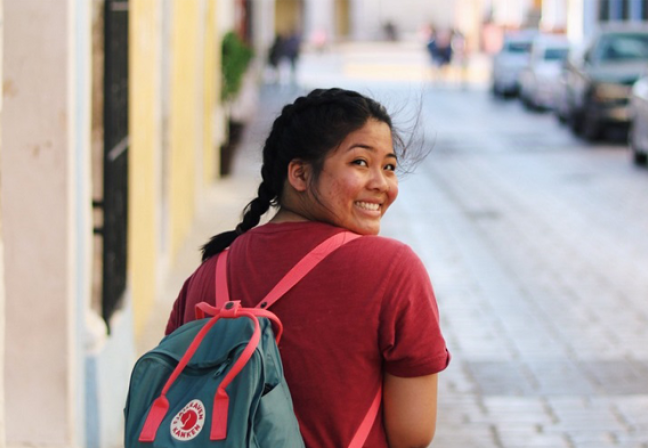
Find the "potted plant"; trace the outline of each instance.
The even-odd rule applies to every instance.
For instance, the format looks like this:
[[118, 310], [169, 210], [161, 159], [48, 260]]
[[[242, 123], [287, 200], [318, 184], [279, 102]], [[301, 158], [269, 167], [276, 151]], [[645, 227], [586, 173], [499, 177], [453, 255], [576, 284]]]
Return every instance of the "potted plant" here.
[[225, 175], [230, 174], [233, 155], [242, 134], [244, 123], [240, 118], [231, 113], [232, 106], [241, 91], [244, 78], [253, 57], [253, 51], [247, 44], [240, 39], [236, 33], [229, 31], [223, 38], [221, 49], [222, 53], [221, 66], [222, 84], [221, 99], [228, 110], [227, 136], [225, 144], [221, 147], [220, 174]]

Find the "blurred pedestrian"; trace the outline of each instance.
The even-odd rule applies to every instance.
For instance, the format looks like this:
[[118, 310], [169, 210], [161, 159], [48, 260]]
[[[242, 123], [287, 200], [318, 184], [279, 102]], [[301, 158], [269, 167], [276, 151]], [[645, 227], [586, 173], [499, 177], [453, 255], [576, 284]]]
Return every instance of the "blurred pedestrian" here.
[[452, 59], [451, 33], [447, 30], [437, 30], [431, 27], [430, 36], [427, 45], [427, 50], [431, 60], [431, 77], [433, 81], [440, 79], [442, 80], [446, 78], [446, 74], [447, 68]]
[[291, 82], [294, 84], [296, 81], [298, 58], [299, 60], [301, 49], [301, 37], [299, 33], [294, 31], [289, 36], [284, 43], [284, 49], [283, 54], [287, 59], [290, 65]]
[[[275, 121], [265, 143], [258, 196], [247, 205], [241, 222], [231, 231], [217, 234], [203, 248], [203, 263], [185, 283], [175, 303], [167, 327], [167, 334], [194, 318], [194, 306], [203, 300], [214, 304], [216, 255], [228, 248], [228, 291], [247, 307], [253, 307], [284, 274], [311, 249], [333, 235], [347, 231], [362, 235], [331, 254], [271, 308], [284, 324], [284, 334], [280, 347], [285, 373], [306, 447], [345, 448], [373, 402], [381, 403], [380, 421], [372, 423], [365, 446], [384, 448], [398, 446], [428, 446], [434, 436], [437, 404], [437, 374], [448, 366], [449, 356], [440, 328], [437, 306], [426, 268], [408, 245], [378, 235], [382, 217], [398, 196], [397, 166], [409, 155], [383, 106], [356, 92], [340, 89], [316, 90], [284, 107]], [[259, 225], [262, 216], [272, 208], [277, 211], [267, 224]]]
[[437, 50], [436, 45], [436, 31], [434, 27], [430, 26], [427, 32], [427, 37], [426, 48], [429, 56], [433, 64], [436, 64], [436, 54]]
[[446, 66], [451, 62], [452, 58], [453, 51], [452, 46], [452, 33], [446, 30], [442, 30], [437, 32], [435, 36], [435, 55], [436, 61], [438, 66], [442, 68]]
[[279, 81], [280, 75], [280, 68], [279, 66], [283, 55], [285, 40], [281, 33], [277, 33], [273, 42], [268, 52], [268, 66], [270, 67], [271, 71], [272, 82], [275, 83]]
[[466, 87], [468, 64], [467, 46], [465, 37], [461, 31], [457, 29], [452, 31], [451, 40], [452, 60], [452, 64], [456, 69], [458, 76], [458, 81], [462, 89]]
[[383, 28], [387, 41], [394, 42], [398, 40], [398, 38], [395, 24], [391, 21], [387, 21], [383, 26]]

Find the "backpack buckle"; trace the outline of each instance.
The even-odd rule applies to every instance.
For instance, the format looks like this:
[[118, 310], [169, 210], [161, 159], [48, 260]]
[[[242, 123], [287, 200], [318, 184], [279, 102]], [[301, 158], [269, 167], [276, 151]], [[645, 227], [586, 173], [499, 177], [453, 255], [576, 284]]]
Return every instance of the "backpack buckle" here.
[[227, 318], [233, 318], [238, 317], [238, 311], [242, 308], [240, 301], [229, 301], [225, 303], [220, 311], [220, 317]]

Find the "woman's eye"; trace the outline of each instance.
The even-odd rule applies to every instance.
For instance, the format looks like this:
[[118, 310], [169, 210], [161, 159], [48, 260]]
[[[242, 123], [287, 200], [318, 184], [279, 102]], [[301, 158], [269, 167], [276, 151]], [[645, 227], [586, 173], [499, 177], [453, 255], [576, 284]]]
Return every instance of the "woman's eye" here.
[[396, 171], [396, 167], [397, 168], [395, 164], [388, 164], [385, 166], [385, 170], [390, 171]]
[[353, 164], [357, 164], [356, 165], [365, 167], [368, 166], [367, 162], [365, 160], [361, 159], [358, 159], [353, 161]]

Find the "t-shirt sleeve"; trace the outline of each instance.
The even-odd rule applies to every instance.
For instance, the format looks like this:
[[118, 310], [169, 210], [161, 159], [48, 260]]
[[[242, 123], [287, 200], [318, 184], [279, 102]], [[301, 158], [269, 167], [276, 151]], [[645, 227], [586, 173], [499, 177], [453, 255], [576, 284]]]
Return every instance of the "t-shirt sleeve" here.
[[422, 376], [440, 372], [446, 368], [450, 360], [450, 355], [447, 349], [440, 327], [438, 307], [428, 273], [418, 256], [407, 246], [403, 245], [401, 249], [391, 261], [391, 273], [388, 278], [386, 292], [380, 312], [380, 349], [382, 353], [385, 370], [392, 375], [403, 377], [411, 377]]

